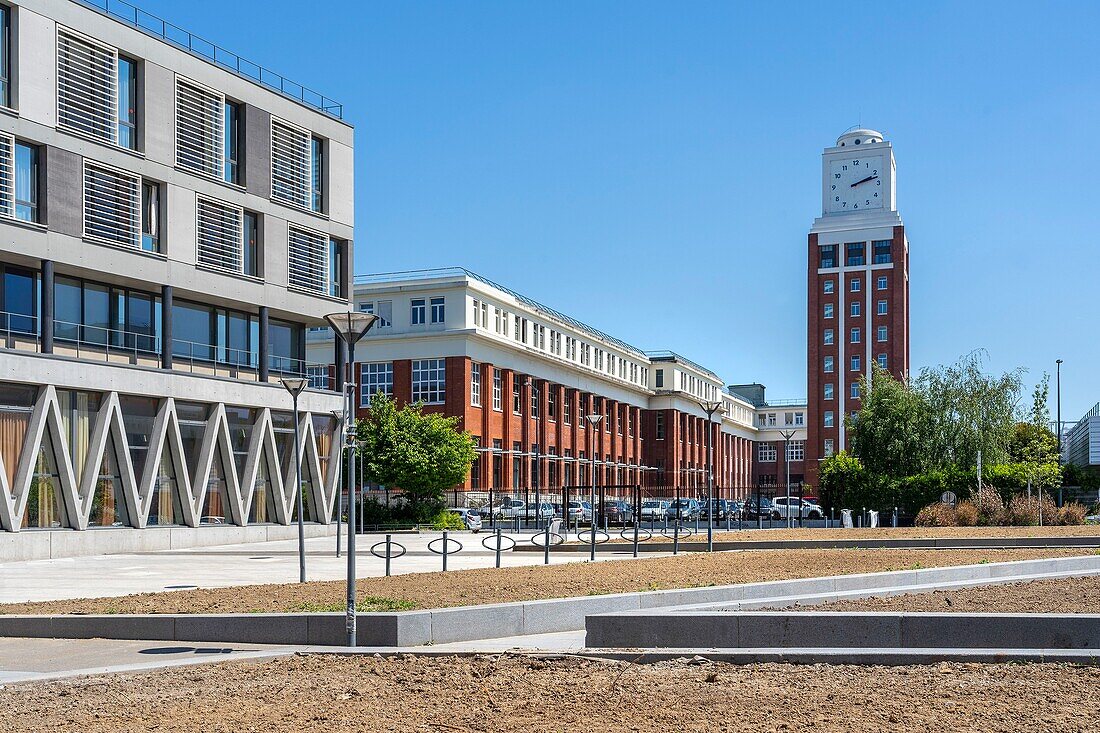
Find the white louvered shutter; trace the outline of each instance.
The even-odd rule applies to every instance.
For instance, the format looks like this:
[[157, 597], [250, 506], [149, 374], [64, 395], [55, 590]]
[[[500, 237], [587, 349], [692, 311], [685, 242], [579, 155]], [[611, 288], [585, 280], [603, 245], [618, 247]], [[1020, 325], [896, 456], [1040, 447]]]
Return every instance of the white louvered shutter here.
[[226, 203], [199, 196], [197, 200], [197, 260], [201, 264], [238, 273], [243, 271], [243, 209]]
[[57, 88], [58, 126], [114, 144], [118, 144], [118, 61], [116, 49], [96, 42], [67, 29], [57, 28]]
[[14, 175], [15, 171], [14, 162], [15, 139], [10, 135], [0, 133], [0, 216], [14, 219], [14, 196], [15, 186]]
[[276, 118], [271, 119], [271, 133], [272, 199], [305, 209], [309, 209], [311, 202], [311, 135], [306, 131]]
[[84, 160], [84, 235], [88, 238], [137, 248], [141, 248], [141, 180], [139, 176], [91, 161]]
[[327, 294], [328, 268], [328, 237], [320, 232], [291, 225], [288, 230], [289, 246], [288, 256], [289, 262], [289, 286], [297, 288]]
[[222, 179], [224, 170], [224, 95], [181, 77], [176, 77], [176, 165], [205, 176]]

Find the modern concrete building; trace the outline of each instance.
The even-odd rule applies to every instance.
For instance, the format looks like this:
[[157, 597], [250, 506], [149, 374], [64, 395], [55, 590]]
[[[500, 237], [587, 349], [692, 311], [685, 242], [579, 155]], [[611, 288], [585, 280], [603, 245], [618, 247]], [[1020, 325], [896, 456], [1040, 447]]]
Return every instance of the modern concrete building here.
[[1062, 439], [1062, 461], [1066, 464], [1072, 464], [1083, 468], [1090, 467], [1100, 471], [1100, 402], [1090, 410], [1072, 427], [1064, 431]]
[[[707, 483], [707, 418], [702, 405], [712, 400], [720, 405], [711, 423], [716, 484], [730, 497], [753, 492], [754, 459], [761, 434], [773, 439], [772, 431], [759, 427], [761, 410], [771, 409], [724, 388], [722, 379], [714, 372], [674, 352], [644, 351], [563, 313], [469, 271], [451, 268], [356, 277], [353, 298], [356, 308], [381, 317], [357, 350], [358, 406], [363, 415], [379, 390], [403, 403], [423, 402], [428, 410], [456, 416], [480, 444], [481, 456], [462, 488], [471, 491], [589, 486], [594, 455], [598, 484], [700, 492]], [[319, 328], [307, 335], [307, 359], [319, 362], [333, 353], [331, 332]], [[319, 387], [326, 386], [332, 369], [318, 367], [314, 377]], [[595, 432], [584, 419], [590, 413], [605, 416]], [[805, 421], [805, 401], [792, 414]], [[775, 486], [774, 456], [767, 472]]]
[[[64, 0], [7, 0], [0, 7], [0, 524], [4, 530], [116, 528], [248, 526], [286, 525], [295, 519], [292, 400], [278, 380], [306, 373], [305, 332], [327, 313], [347, 309], [353, 219], [352, 128], [342, 120], [340, 105], [188, 33], [132, 8]], [[339, 428], [331, 411], [342, 407], [338, 391], [308, 390], [300, 399], [307, 520], [326, 524], [332, 515]], [[210, 541], [177, 534], [172, 543]]]
[[860, 378], [871, 375], [873, 362], [900, 379], [906, 379], [909, 371], [909, 244], [896, 203], [896, 167], [891, 143], [878, 131], [856, 128], [841, 135], [834, 146], [825, 149], [822, 156], [822, 215], [815, 220], [808, 236], [808, 423], [806, 476], [809, 483], [816, 486], [819, 461], [848, 447], [845, 420], [860, 410]]

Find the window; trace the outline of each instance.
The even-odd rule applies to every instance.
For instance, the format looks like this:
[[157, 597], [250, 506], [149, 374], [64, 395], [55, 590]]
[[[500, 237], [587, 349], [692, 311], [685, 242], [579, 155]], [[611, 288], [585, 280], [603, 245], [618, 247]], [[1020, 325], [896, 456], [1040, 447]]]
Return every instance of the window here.
[[886, 326], [878, 326], [877, 329], [877, 342], [887, 342], [888, 330]]
[[665, 440], [665, 416], [664, 412], [659, 411], [655, 413], [655, 439], [660, 440]]
[[70, 30], [59, 27], [57, 33], [57, 101], [58, 127], [118, 146], [121, 121], [119, 117], [120, 95], [118, 73], [119, 60], [116, 50]]
[[346, 250], [346, 242], [333, 238], [329, 238], [329, 295], [339, 298], [344, 296], [343, 276], [344, 254]]
[[270, 319], [269, 324], [269, 355], [271, 370], [296, 374], [301, 374], [303, 370], [302, 365], [304, 361], [304, 343], [302, 325]]
[[850, 386], [850, 395], [852, 399], [860, 399], [860, 388], [858, 382], [853, 382]]
[[861, 332], [860, 328], [856, 327], [851, 329], [850, 334], [850, 339], [851, 343], [860, 343], [861, 339]]
[[502, 311], [498, 308], [494, 307], [495, 326], [494, 331], [499, 334], [503, 333], [502, 318]]
[[758, 445], [758, 462], [776, 462], [777, 458], [777, 448], [772, 442], [760, 442]]
[[153, 252], [161, 252], [160, 232], [161, 228], [160, 205], [160, 185], [148, 180], [142, 182], [142, 207], [141, 211], [142, 233], [141, 247], [144, 251]]
[[141, 213], [142, 193], [141, 180], [139, 176], [84, 159], [84, 198], [83, 225], [85, 238], [136, 248], [142, 247], [142, 217]]
[[0, 5], [0, 106], [11, 108], [10, 82], [11, 38], [10, 9], [5, 5]]
[[255, 241], [256, 216], [236, 206], [199, 195], [197, 199], [196, 240], [197, 260], [200, 264], [234, 273], [254, 275], [256, 266]]
[[325, 161], [323, 140], [313, 135], [311, 142], [311, 210], [320, 213], [324, 212], [324, 173]]
[[12, 136], [0, 133], [0, 216], [31, 222], [39, 222], [39, 155], [38, 148], [15, 140]]
[[879, 276], [877, 279], [877, 289], [881, 291], [887, 289], [887, 282], [888, 280], [886, 276]]
[[360, 402], [361, 406], [369, 407], [374, 396], [381, 392], [388, 397], [393, 397], [393, 362], [369, 362], [360, 364]]
[[260, 276], [259, 259], [259, 236], [258, 215], [252, 212], [244, 211], [244, 274], [252, 276]]
[[824, 345], [834, 345], [834, 329], [825, 329], [823, 341]]
[[308, 210], [312, 202], [311, 143], [312, 138], [307, 131], [272, 116], [271, 123], [271, 198], [275, 201]]
[[[6, 314], [0, 317], [0, 330], [29, 334], [34, 334], [38, 331], [37, 324], [37, 307], [38, 301], [37, 274], [33, 271], [0, 264], [0, 313]], [[59, 317], [55, 311], [55, 318]]]
[[445, 359], [440, 359], [412, 360], [412, 401], [433, 404], [443, 403], [445, 399]]
[[877, 354], [877, 362], [879, 367], [883, 369], [888, 369], [887, 365], [888, 363], [887, 358], [887, 354], [883, 353]]
[[564, 396], [563, 405], [563, 422], [571, 425], [573, 417], [573, 398], [571, 393], [567, 392]]
[[853, 317], [857, 317], [861, 315], [861, 305], [860, 301], [852, 301], [850, 305], [850, 315]]
[[328, 389], [329, 376], [328, 371], [328, 367], [324, 365], [307, 365], [308, 387], [314, 389]]
[[865, 265], [865, 243], [860, 242], [858, 243], [848, 243], [845, 245], [847, 254], [846, 259], [846, 264], [848, 267]]
[[228, 106], [222, 94], [195, 82], [176, 76], [176, 165], [191, 172], [212, 178], [226, 180], [225, 153], [229, 138], [226, 123]]
[[792, 426], [794, 423], [794, 412], [786, 412], [784, 415], [784, 426]]
[[471, 371], [470, 394], [471, 406], [481, 407], [481, 376], [480, 365], [476, 363], [471, 363]]
[[330, 239], [324, 233], [291, 224], [288, 229], [288, 239], [289, 271], [288, 284], [293, 287], [328, 295], [331, 291], [329, 260]]
[[513, 384], [513, 413], [516, 415], [522, 415], [522, 407], [521, 390], [519, 384], [514, 381]]
[[804, 426], [805, 422], [805, 416], [803, 412], [796, 412], [795, 415], [795, 423], [794, 421], [795, 426]]
[[436, 324], [441, 324], [445, 322], [445, 299], [442, 297], [434, 297], [430, 299], [431, 315], [431, 323]]
[[834, 385], [831, 383], [827, 383], [823, 385], [823, 398], [826, 400], [832, 400], [834, 397]]
[[831, 279], [824, 281], [823, 288], [823, 292], [826, 294], [830, 294], [834, 293], [835, 281]]
[[885, 300], [879, 300], [877, 303], [877, 315], [883, 316], [888, 314], [888, 302]]
[[861, 278], [853, 278], [850, 282], [850, 292], [861, 292]]
[[850, 371], [860, 371], [861, 367], [861, 357], [858, 355], [852, 355], [850, 358]]
[[500, 369], [493, 368], [492, 398], [492, 406], [494, 410], [502, 411], [502, 373]]
[[392, 326], [392, 301], [388, 300], [381, 300], [377, 302], [377, 309], [375, 313], [378, 317], [377, 328], [388, 328]]
[[824, 319], [832, 319], [834, 316], [834, 305], [831, 303], [825, 303], [824, 306]]
[[832, 373], [834, 370], [834, 356], [824, 356], [824, 366], [823, 371], [826, 373]]
[[411, 325], [424, 325], [426, 322], [426, 303], [425, 299], [411, 299]]
[[493, 468], [492, 487], [500, 487], [503, 480], [503, 457], [502, 453], [503, 443], [501, 439], [493, 439], [492, 451], [493, 453]]
[[538, 418], [541, 416], [540, 405], [540, 397], [541, 395], [540, 390], [536, 385], [532, 384], [530, 388], [531, 410], [531, 417]]
[[834, 454], [834, 439], [825, 439], [824, 444], [824, 457], [832, 457]]
[[787, 442], [786, 453], [786, 458], [790, 461], [802, 461], [805, 457], [805, 444], [803, 440], [792, 440]]
[[240, 149], [240, 105], [230, 101], [224, 101], [224, 120], [223, 125], [224, 133], [223, 148], [224, 170], [224, 181], [234, 184], [240, 184], [240, 171], [239, 167]]
[[837, 245], [833, 244], [831, 245], [824, 245], [819, 248], [819, 252], [820, 258], [819, 267], [823, 269], [828, 268], [833, 268], [837, 267]]
[[616, 434], [620, 436], [623, 435], [623, 412], [622, 408], [617, 408], [615, 416], [616, 420]]
[[834, 412], [830, 410], [824, 412], [824, 419], [823, 423], [825, 428], [832, 428], [834, 425]]
[[137, 63], [133, 60], [120, 55], [118, 59], [117, 69], [118, 77], [118, 144], [122, 147], [129, 149], [137, 149], [137, 84], [136, 73]]
[[767, 419], [769, 419], [767, 423], [769, 427], [773, 427], [777, 425], [776, 418], [777, 417], [776, 413], [768, 413]]
[[878, 240], [873, 242], [873, 264], [887, 264], [892, 262], [891, 240]]
[[514, 315], [514, 326], [513, 333], [516, 341], [525, 341], [523, 330], [521, 326], [523, 319], [518, 315]]
[[551, 387], [548, 392], [548, 419], [551, 421], [557, 421], [557, 390]]

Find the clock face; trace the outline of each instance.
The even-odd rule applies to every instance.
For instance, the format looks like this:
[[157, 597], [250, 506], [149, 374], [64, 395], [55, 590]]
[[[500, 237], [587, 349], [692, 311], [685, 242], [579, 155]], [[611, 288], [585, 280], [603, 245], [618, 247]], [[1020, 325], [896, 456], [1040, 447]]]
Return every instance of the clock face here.
[[882, 155], [835, 160], [831, 162], [830, 170], [826, 183], [826, 211], [830, 213], [840, 213], [857, 210], [882, 208], [887, 193], [883, 184], [884, 172]]

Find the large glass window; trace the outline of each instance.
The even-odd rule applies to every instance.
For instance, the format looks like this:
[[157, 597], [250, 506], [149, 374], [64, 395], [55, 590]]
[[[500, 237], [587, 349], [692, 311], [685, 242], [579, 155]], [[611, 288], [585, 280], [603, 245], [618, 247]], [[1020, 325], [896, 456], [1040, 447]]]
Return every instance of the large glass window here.
[[861, 266], [865, 264], [865, 243], [860, 242], [856, 243], [848, 243], [845, 245], [846, 249], [846, 265], [850, 267], [855, 266]]
[[770, 442], [760, 442], [758, 445], [758, 462], [776, 462], [777, 458], [777, 450], [775, 444]]
[[141, 214], [142, 239], [141, 244], [143, 250], [151, 252], [161, 252], [160, 229], [160, 186], [156, 182], [143, 180], [141, 186], [142, 193]]
[[833, 268], [837, 267], [837, 245], [833, 244], [831, 245], [824, 245], [819, 248], [819, 267], [823, 269], [828, 268]]
[[259, 236], [258, 215], [245, 210], [244, 215], [243, 247], [243, 274], [257, 277], [260, 276], [259, 257]]
[[56, 277], [54, 287], [55, 318], [54, 333], [56, 339], [155, 353], [160, 351], [160, 298], [152, 294], [128, 290], [66, 277]]
[[37, 330], [37, 279], [35, 271], [0, 265], [3, 277], [0, 281], [0, 333], [12, 332], [26, 334], [35, 334]]
[[362, 406], [370, 406], [373, 397], [380, 392], [392, 398], [393, 394], [393, 362], [377, 362], [373, 363], [360, 363], [360, 380], [361, 398], [360, 402]]
[[471, 363], [470, 401], [471, 405], [481, 407], [481, 368], [479, 364], [475, 363]]
[[319, 213], [324, 211], [324, 175], [325, 161], [323, 140], [317, 137], [311, 137], [312, 187], [311, 206], [312, 210]]
[[223, 143], [224, 167], [224, 180], [230, 183], [239, 184], [239, 164], [240, 106], [236, 103], [226, 100], [224, 104], [224, 125], [223, 129], [224, 139]]
[[135, 61], [126, 57], [119, 55], [118, 60], [118, 143], [122, 148], [137, 149], [137, 88], [136, 73], [137, 65]]
[[878, 240], [873, 242], [873, 260], [874, 264], [886, 264], [892, 262], [891, 240]]
[[37, 387], [30, 386], [0, 383], [0, 454], [8, 486], [13, 486], [15, 473], [20, 461], [30, 418], [37, 395]]
[[343, 273], [343, 260], [345, 247], [345, 243], [330, 237], [329, 250], [329, 272], [330, 290], [329, 294], [334, 297], [343, 297], [344, 293], [342, 271]]
[[430, 404], [443, 403], [445, 399], [445, 359], [440, 359], [412, 360], [412, 401]]
[[0, 106], [11, 107], [10, 88], [10, 39], [10, 9], [4, 5], [0, 5]]
[[502, 411], [502, 373], [500, 369], [493, 368], [492, 400], [492, 408], [497, 411]]
[[172, 303], [172, 352], [175, 357], [187, 361], [214, 361], [216, 351], [212, 334], [213, 330], [214, 310], [207, 306], [177, 300]]
[[17, 219], [30, 222], [39, 222], [39, 151], [38, 147], [19, 142], [15, 144], [14, 207], [14, 214]]
[[110, 290], [107, 286], [93, 283], [85, 283], [83, 291], [83, 304], [82, 341], [95, 344], [103, 344], [114, 343], [112, 331], [111, 305]]
[[431, 313], [431, 323], [436, 324], [441, 324], [445, 322], [445, 301], [443, 297], [434, 297], [430, 299]]
[[269, 324], [269, 345], [271, 361], [270, 367], [274, 370], [299, 374], [304, 372], [302, 366], [304, 361], [303, 356], [302, 328], [300, 324], [271, 320]]
[[413, 299], [411, 302], [411, 325], [424, 325], [426, 318], [426, 303], [424, 299]]

